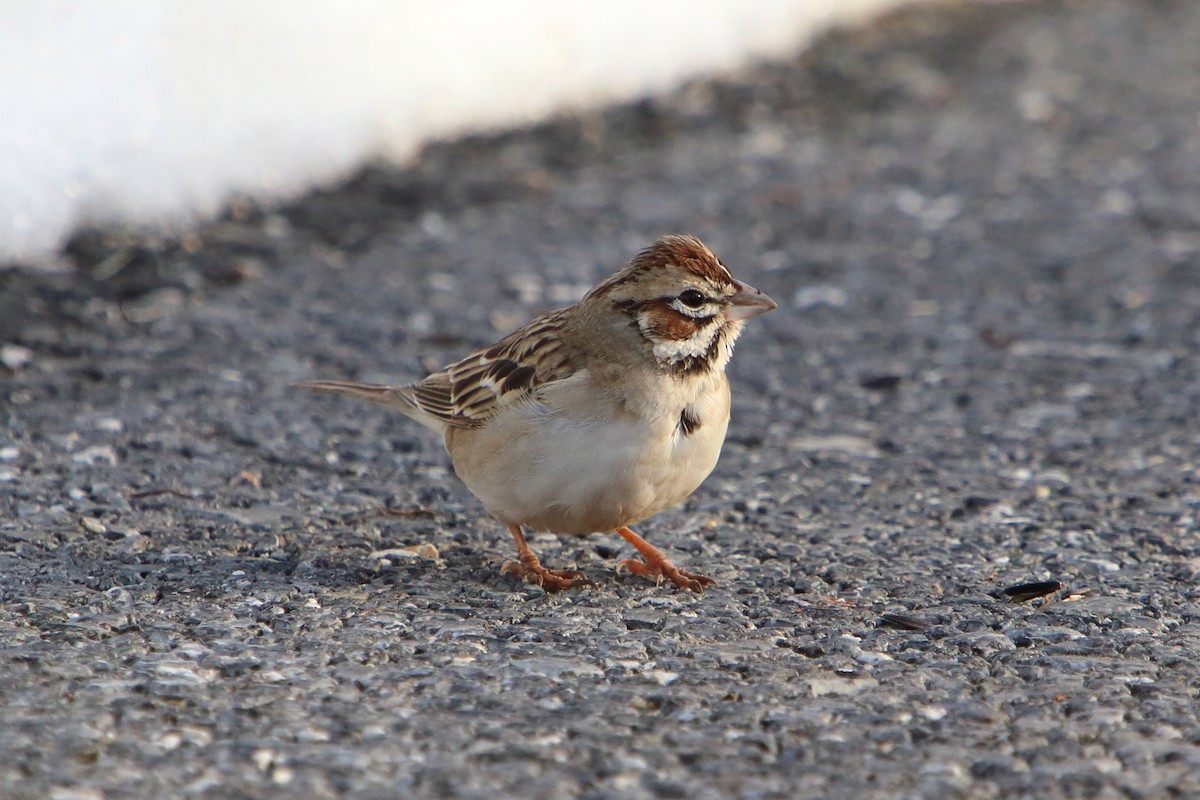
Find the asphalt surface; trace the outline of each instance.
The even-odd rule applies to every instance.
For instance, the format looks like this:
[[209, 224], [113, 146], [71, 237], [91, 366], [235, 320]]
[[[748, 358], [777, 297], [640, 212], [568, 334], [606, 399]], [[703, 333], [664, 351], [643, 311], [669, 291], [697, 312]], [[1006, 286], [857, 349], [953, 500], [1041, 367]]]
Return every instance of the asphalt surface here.
[[[64, 800], [139, 797], [508, 797], [1146, 798], [1200, 795], [1200, 470], [1200, 3], [1100, 1], [914, 8], [857, 32], [829, 35], [802, 57], [651, 99], [514, 132], [430, 147], [409, 169], [371, 167], [346, 183], [277, 209], [236, 202], [223, 220], [173, 238], [93, 230], [75, 238], [58, 273], [23, 266], [0, 271], [0, 796]], [[547, 564], [586, 570], [596, 587], [550, 595], [497, 573], [512, 543], [454, 476], [437, 439], [396, 413], [291, 391], [289, 382], [310, 377], [412, 379], [544, 310], [571, 301], [658, 233], [694, 231], [782, 308], [751, 323], [733, 359], [734, 419], [719, 469], [685, 505], [653, 517], [640, 531], [679, 562], [720, 581], [700, 596], [611, 572], [628, 551], [616, 536], [531, 539]]]

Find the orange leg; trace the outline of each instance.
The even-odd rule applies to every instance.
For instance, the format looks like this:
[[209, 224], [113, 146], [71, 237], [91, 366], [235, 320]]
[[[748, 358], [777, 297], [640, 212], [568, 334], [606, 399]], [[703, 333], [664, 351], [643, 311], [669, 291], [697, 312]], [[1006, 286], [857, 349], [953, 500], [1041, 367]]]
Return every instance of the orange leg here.
[[549, 592], [570, 588], [578, 583], [588, 583], [585, 574], [576, 570], [553, 570], [545, 568], [527, 543], [519, 525], [508, 525], [516, 544], [519, 561], [505, 560], [500, 569], [501, 573], [517, 575], [532, 583], [541, 586]]
[[707, 585], [714, 584], [714, 580], [700, 574], [688, 572], [677, 568], [662, 551], [650, 544], [631, 529], [627, 527], [620, 527], [615, 531], [636, 548], [645, 560], [633, 559], [625, 559], [617, 563], [617, 571], [626, 570], [645, 577], [654, 578], [657, 582], [666, 577], [679, 587], [699, 592]]

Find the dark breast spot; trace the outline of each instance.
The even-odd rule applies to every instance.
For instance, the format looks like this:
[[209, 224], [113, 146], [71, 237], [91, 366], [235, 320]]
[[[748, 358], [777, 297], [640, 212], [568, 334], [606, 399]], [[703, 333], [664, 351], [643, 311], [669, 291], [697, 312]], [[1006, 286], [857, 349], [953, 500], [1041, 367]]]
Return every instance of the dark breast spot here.
[[680, 415], [679, 424], [680, 430], [684, 436], [688, 436], [698, 429], [701, 425], [701, 421], [696, 410], [693, 406], [689, 405], [684, 407]]

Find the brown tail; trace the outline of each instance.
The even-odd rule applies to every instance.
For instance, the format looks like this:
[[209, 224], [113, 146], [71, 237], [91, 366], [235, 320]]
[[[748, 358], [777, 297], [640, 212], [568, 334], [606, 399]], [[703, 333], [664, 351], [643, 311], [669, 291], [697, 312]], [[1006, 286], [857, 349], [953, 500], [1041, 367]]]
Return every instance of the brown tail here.
[[337, 380], [317, 380], [294, 383], [294, 387], [309, 389], [321, 393], [354, 398], [387, 405], [402, 405], [394, 399], [395, 391], [398, 387]]
[[446, 422], [427, 413], [415, 400], [412, 386], [381, 385], [339, 380], [317, 380], [294, 383], [295, 387], [308, 389], [321, 393], [364, 400], [398, 410], [420, 423], [440, 433], [445, 431]]

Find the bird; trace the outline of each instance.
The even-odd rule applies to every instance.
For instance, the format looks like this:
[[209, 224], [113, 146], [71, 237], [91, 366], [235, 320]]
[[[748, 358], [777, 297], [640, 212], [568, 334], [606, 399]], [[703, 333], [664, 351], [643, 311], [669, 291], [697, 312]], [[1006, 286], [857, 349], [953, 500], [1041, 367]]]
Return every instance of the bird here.
[[524, 537], [525, 528], [575, 536], [614, 531], [630, 543], [642, 557], [619, 560], [617, 569], [700, 593], [714, 579], [678, 567], [630, 527], [690, 496], [716, 466], [730, 419], [731, 396], [726, 367], [745, 321], [778, 307], [765, 293], [735, 278], [719, 258], [693, 234], [671, 234], [657, 239], [573, 305], [543, 314], [502, 339], [411, 384], [382, 385], [340, 380], [311, 380], [295, 385], [317, 392], [369, 401], [397, 410], [441, 435], [456, 473], [492, 516], [507, 526], [515, 542], [518, 558], [504, 562], [500, 570], [553, 592], [592, 582], [579, 570], [545, 568]]

